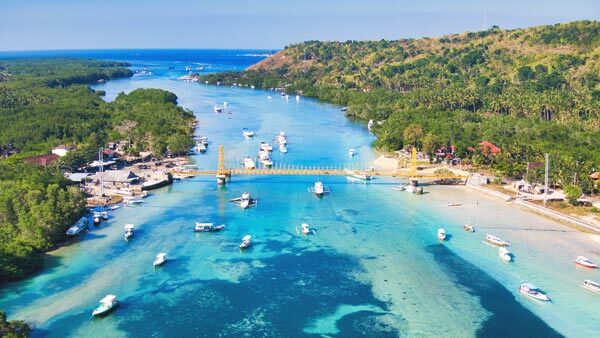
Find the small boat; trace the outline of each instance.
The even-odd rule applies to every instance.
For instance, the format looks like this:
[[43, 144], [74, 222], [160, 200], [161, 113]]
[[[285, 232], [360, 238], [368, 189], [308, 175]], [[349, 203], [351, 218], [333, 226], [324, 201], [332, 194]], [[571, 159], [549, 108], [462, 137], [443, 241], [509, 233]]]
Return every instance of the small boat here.
[[104, 220], [108, 220], [109, 218], [108, 212], [106, 211], [102, 211], [101, 214], [102, 219]]
[[279, 146], [279, 150], [280, 152], [285, 154], [286, 152], [287, 154], [288, 150], [285, 144], [280, 144]]
[[244, 192], [241, 197], [240, 200], [240, 207], [243, 209], [245, 209], [251, 206], [252, 202], [252, 198], [250, 197], [250, 193], [246, 192]]
[[92, 314], [93, 316], [97, 316], [108, 313], [110, 311], [118, 305], [118, 303], [117, 299], [115, 295], [111, 294], [107, 295], [99, 301], [100, 305], [93, 310]]
[[550, 298], [537, 287], [534, 285], [530, 283], [523, 282], [520, 286], [518, 291], [525, 295], [536, 300], [545, 301], [550, 301]]
[[446, 204], [451, 207], [457, 206], [461, 206], [463, 204], [461, 203], [448, 203], [450, 204]]
[[254, 132], [247, 129], [248, 128], [243, 128], [242, 131], [242, 135], [243, 133], [244, 137], [252, 137], [256, 134]]
[[273, 161], [270, 158], [267, 151], [261, 150], [259, 153], [259, 157], [260, 161], [265, 167], [269, 167], [273, 165]]
[[439, 228], [437, 234], [438, 238], [440, 241], [444, 241], [446, 238], [446, 234], [445, 229], [441, 228]]
[[224, 101], [223, 103], [223, 107], [228, 107], [229, 105], [227, 101]]
[[486, 236], [486, 241], [493, 244], [500, 246], [510, 246], [511, 244], [510, 242], [503, 240], [495, 236], [488, 234]]
[[277, 135], [276, 135], [275, 139], [275, 143], [280, 144], [287, 144], [287, 138], [285, 134], [286, 133], [282, 131]]
[[208, 145], [209, 141], [207, 136], [202, 136], [199, 138], [199, 142], [205, 145], [206, 146]]
[[213, 223], [202, 223], [196, 222], [195, 225], [194, 232], [216, 232], [221, 230], [225, 228], [225, 225], [223, 224], [216, 226], [215, 227]]
[[252, 243], [251, 241], [252, 237], [249, 235], [245, 235], [242, 240], [241, 244], [239, 246], [240, 249], [244, 249], [249, 247]]
[[500, 247], [502, 248], [499, 248], [499, 257], [503, 260], [507, 262], [511, 262], [512, 260], [512, 255], [509, 251], [509, 250], [504, 247]]
[[374, 124], [373, 120], [372, 119], [370, 120], [369, 121], [367, 125], [369, 131], [371, 131]]
[[314, 193], [317, 197], [321, 197], [326, 194], [329, 194], [330, 192], [329, 187], [324, 186], [322, 182], [320, 181], [316, 181], [318, 182], [315, 182], [313, 187], [309, 188], [309, 192], [310, 192]]
[[348, 177], [353, 178], [361, 180], [371, 180], [372, 178], [372, 176], [368, 175], [368, 174], [353, 170], [345, 170], [347, 178]]
[[216, 104], [213, 108], [213, 111], [216, 113], [221, 113], [222, 111], [222, 107], [221, 107], [217, 105]]
[[587, 289], [597, 293], [600, 293], [600, 284], [596, 282], [590, 281], [592, 280], [584, 280], [582, 286]]
[[352, 149], [349, 149], [348, 153], [350, 157], [352, 157], [356, 154], [355, 150], [351, 148]]
[[100, 225], [100, 224], [102, 220], [102, 216], [101, 212], [94, 212], [93, 217], [93, 224], [96, 226]]
[[202, 153], [206, 152], [207, 148], [205, 144], [201, 142], [198, 142], [196, 146], [198, 152]]
[[141, 198], [126, 196], [128, 197], [124, 198], [124, 203], [128, 205], [139, 204], [143, 203], [143, 201]]
[[121, 207], [118, 205], [114, 205], [110, 206], [106, 209], [109, 211], [113, 211], [118, 209]]
[[83, 230], [87, 228], [88, 224], [88, 220], [87, 217], [83, 216], [77, 222], [77, 223], [70, 227], [66, 232], [67, 236], [74, 236], [78, 234]]
[[159, 266], [166, 262], [167, 260], [167, 254], [165, 253], [161, 253], [157, 254], [154, 261], [153, 262], [153, 266]]
[[401, 185], [401, 186], [392, 187], [391, 189], [395, 191], [402, 191], [406, 190], [406, 186]]
[[593, 269], [598, 268], [598, 265], [594, 263], [586, 257], [582, 256], [578, 256], [575, 261], [575, 263], [588, 268], [592, 268]]
[[272, 96], [267, 96], [267, 99], [270, 100], [272, 99]]
[[281, 92], [280, 95], [281, 96], [283, 97], [287, 95], [286, 94], [285, 92]]
[[300, 95], [296, 95], [295, 98], [298, 103], [300, 100]]
[[463, 227], [463, 229], [467, 232], [471, 232], [471, 233], [475, 232], [475, 230], [473, 226], [469, 224], [465, 224]]
[[345, 112], [349, 109], [347, 108], [349, 107], [345, 106], [340, 109], [342, 112]]
[[244, 167], [247, 169], [255, 169], [256, 165], [255, 166], [255, 161], [249, 156], [248, 156], [244, 158]]
[[134, 235], [134, 225], [132, 224], [127, 224], [123, 227], [125, 228], [124, 237], [127, 241], [130, 237], [131, 239]]
[[271, 152], [273, 149], [273, 147], [272, 146], [265, 142], [261, 142], [259, 148], [259, 150], [262, 150], [267, 152]]
[[300, 227], [300, 231], [297, 226], [296, 228], [296, 232], [299, 233], [301, 232], [302, 234], [307, 235], [312, 234], [310, 233], [316, 234], [316, 232], [312, 229], [310, 227], [307, 223], [302, 223]]

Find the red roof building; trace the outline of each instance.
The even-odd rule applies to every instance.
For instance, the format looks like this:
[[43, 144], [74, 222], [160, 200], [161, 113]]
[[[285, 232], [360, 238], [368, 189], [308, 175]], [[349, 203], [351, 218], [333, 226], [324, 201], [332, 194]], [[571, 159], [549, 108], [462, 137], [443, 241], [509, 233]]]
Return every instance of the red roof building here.
[[30, 164], [38, 165], [43, 166], [47, 166], [51, 164], [61, 157], [55, 154], [44, 154], [46, 155], [41, 155], [27, 158], [23, 158], [23, 161]]
[[501, 149], [492, 143], [488, 141], [484, 141], [479, 144], [479, 145], [481, 148], [482, 153], [485, 155], [491, 154], [494, 155], [499, 154], [501, 151]]

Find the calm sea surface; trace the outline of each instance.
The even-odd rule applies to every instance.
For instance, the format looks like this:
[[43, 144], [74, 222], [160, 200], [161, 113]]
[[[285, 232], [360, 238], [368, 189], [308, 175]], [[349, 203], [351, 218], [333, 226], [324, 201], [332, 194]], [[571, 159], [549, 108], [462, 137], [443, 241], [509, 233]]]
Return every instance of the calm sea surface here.
[[[590, 251], [600, 248], [598, 238], [586, 235], [461, 187], [426, 187], [426, 194], [418, 196], [390, 189], [399, 182], [378, 178], [368, 185], [341, 177], [265, 176], [261, 177], [234, 177], [229, 185], [218, 189], [214, 177], [195, 177], [155, 191], [139, 206], [122, 208], [112, 213], [110, 220], [84, 234], [71, 245], [48, 254], [45, 271], [23, 281], [0, 288], [0, 309], [35, 324], [34, 337], [148, 337], [285, 336], [394, 337], [398, 336], [501, 337], [600, 336], [600, 297], [579, 287], [585, 278], [600, 281], [600, 273], [574, 267], [573, 260], [579, 253], [599, 261]], [[286, 100], [268, 91], [203, 85], [176, 80], [188, 66], [200, 72], [240, 70], [262, 59], [266, 51], [173, 50], [89, 51], [2, 53], [0, 57], [39, 56], [72, 56], [130, 61], [134, 70], [146, 70], [153, 73], [93, 86], [107, 92], [106, 100], [137, 88], [162, 88], [176, 93], [181, 105], [194, 111], [200, 123], [196, 134], [210, 137], [209, 152], [191, 158], [201, 168], [216, 168], [218, 145], [224, 145], [229, 166], [237, 165], [245, 155], [255, 156], [260, 141], [271, 142], [279, 130], [288, 133], [289, 152], [283, 155], [275, 148], [272, 158], [277, 165], [348, 167], [369, 167], [375, 157], [369, 146], [374, 139], [363, 125], [348, 121], [337, 107], [306, 98]], [[515, 263], [502, 263], [496, 249], [481, 242], [487, 232], [512, 241]], [[516, 291], [521, 280], [528, 280], [545, 290], [554, 302], [543, 304], [523, 297]], [[91, 318], [91, 311], [106, 293], [115, 293], [121, 302], [116, 311], [103, 318]], [[223, 232], [197, 234], [192, 231], [195, 220], [228, 225]], [[259, 200], [256, 207], [244, 210], [227, 201], [247, 191]], [[306, 190], [321, 179], [332, 193], [319, 200]], [[168, 252], [169, 261], [161, 268], [152, 268], [153, 257], [160, 252]], [[127, 243], [123, 238], [123, 224], [135, 223], [136, 237]], [[237, 246], [245, 234], [252, 234], [254, 246], [242, 253]], [[309, 223], [317, 232], [309, 236], [299, 235], [296, 229], [302, 223]], [[451, 238], [442, 244], [435, 238], [438, 227], [445, 227]], [[229, 113], [213, 114], [212, 106], [227, 101]], [[474, 234], [462, 232], [461, 226], [469, 221], [478, 228]], [[256, 132], [254, 139], [243, 139], [241, 131], [244, 126]], [[354, 158], [347, 157], [349, 147], [358, 150]], [[449, 202], [462, 202], [462, 207], [447, 208]]]

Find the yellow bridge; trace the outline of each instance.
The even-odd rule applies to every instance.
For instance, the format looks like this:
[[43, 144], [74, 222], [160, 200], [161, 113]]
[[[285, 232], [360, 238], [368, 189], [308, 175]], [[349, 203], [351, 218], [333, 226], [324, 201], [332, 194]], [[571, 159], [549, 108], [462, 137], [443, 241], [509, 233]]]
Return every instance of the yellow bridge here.
[[[331, 166], [315, 166], [285, 165], [281, 167], [249, 169], [243, 168], [227, 168], [225, 164], [224, 147], [219, 145], [218, 170], [173, 170], [172, 174], [191, 175], [197, 175], [216, 176], [221, 184], [224, 184], [223, 178], [235, 175], [296, 175], [319, 176], [348, 176], [349, 174], [346, 169], [335, 168]], [[417, 168], [416, 151], [413, 150], [411, 158], [412, 165], [410, 169], [389, 171], [381, 170], [353, 170], [353, 172], [373, 176], [393, 177], [411, 179], [439, 180], [449, 182], [447, 183], [465, 181], [468, 177], [454, 174], [450, 172], [446, 173], [431, 173], [419, 172]]]

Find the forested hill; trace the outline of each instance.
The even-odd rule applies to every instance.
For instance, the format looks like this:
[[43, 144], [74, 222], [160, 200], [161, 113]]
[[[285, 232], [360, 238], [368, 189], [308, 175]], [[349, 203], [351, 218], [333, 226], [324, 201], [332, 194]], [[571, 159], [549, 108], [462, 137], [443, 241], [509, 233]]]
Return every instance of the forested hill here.
[[[543, 152], [551, 152], [555, 162], [555, 182], [578, 181], [572, 177], [575, 171], [587, 176], [592, 168], [599, 168], [600, 125], [600, 24], [594, 20], [511, 30], [505, 30], [495, 27], [485, 31], [456, 34], [435, 38], [370, 41], [325, 42], [313, 41], [292, 45], [243, 72], [208, 75], [204, 81], [253, 85], [264, 88], [283, 88], [291, 94], [296, 92], [349, 107], [347, 114], [362, 119], [379, 121], [374, 131], [377, 136], [376, 146], [388, 150], [395, 150], [413, 144], [425, 152], [431, 152], [439, 146], [449, 144], [455, 145], [460, 156], [477, 164], [490, 164], [504, 174], [518, 176], [524, 173], [526, 162], [543, 160]], [[489, 140], [502, 148], [502, 154], [492, 159], [472, 150], [483, 140]]]

